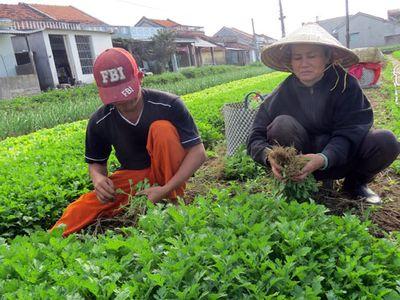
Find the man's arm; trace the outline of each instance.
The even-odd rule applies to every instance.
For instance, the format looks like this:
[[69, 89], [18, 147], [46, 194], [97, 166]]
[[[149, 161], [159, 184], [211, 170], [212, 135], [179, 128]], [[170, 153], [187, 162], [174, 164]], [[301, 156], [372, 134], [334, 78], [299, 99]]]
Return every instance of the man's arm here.
[[207, 157], [205, 152], [204, 145], [201, 143], [189, 148], [187, 153], [181, 165], [176, 173], [164, 186], [167, 194], [180, 186], [190, 178], [194, 173], [205, 161]]
[[187, 153], [178, 170], [174, 176], [163, 186], [159, 187], [152, 187], [141, 192], [138, 194], [146, 194], [151, 202], [156, 203], [162, 199], [169, 194], [169, 193], [177, 188], [187, 181], [194, 173], [204, 162], [206, 159], [206, 154], [203, 143], [188, 148]]
[[102, 203], [106, 203], [114, 199], [115, 191], [114, 185], [112, 181], [108, 176], [107, 164], [89, 163], [89, 174], [92, 180], [95, 190], [97, 197]]

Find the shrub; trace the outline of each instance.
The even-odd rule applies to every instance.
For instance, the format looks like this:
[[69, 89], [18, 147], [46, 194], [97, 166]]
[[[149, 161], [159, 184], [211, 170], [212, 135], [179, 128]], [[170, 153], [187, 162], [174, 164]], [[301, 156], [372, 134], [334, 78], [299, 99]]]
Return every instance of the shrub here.
[[266, 176], [265, 168], [255, 162], [247, 153], [246, 147], [243, 145], [239, 147], [234, 155], [225, 157], [224, 161], [224, 165], [223, 176], [226, 180], [236, 180], [245, 181], [249, 179], [253, 179], [259, 176]]
[[159, 75], [150, 76], [146, 76], [143, 81], [143, 86], [146, 87], [150, 87], [157, 84], [164, 84], [173, 83], [177, 81], [185, 80], [185, 76], [181, 73], [177, 72], [166, 72]]
[[199, 68], [193, 67], [185, 68], [180, 71], [186, 78], [195, 78], [212, 75], [216, 74], [220, 74], [237, 70], [241, 69], [240, 68], [240, 67], [229, 65], [221, 65], [217, 66], [206, 66]]

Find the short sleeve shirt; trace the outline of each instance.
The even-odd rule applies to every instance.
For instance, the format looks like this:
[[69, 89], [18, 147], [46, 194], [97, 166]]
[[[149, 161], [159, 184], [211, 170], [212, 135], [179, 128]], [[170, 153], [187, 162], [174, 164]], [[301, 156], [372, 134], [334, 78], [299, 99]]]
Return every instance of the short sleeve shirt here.
[[142, 89], [143, 103], [143, 109], [136, 123], [132, 123], [121, 114], [115, 106], [111, 104], [103, 106], [94, 113], [90, 119], [87, 127], [86, 138], [85, 159], [87, 163], [106, 163], [113, 147], [115, 151], [116, 156], [121, 165], [121, 169], [127, 169], [136, 170], [148, 168], [150, 165], [150, 157], [146, 149], [148, 132], [151, 124], [155, 121], [160, 120], [166, 120], [171, 122], [177, 129], [181, 143], [184, 148], [189, 148], [202, 142], [193, 119], [183, 102], [178, 96], [164, 92], [148, 89]]

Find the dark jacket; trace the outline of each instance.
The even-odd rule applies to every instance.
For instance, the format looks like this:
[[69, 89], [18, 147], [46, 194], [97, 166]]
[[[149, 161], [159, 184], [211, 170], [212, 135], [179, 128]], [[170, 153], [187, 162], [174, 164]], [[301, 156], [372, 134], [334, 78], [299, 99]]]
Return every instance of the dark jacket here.
[[265, 165], [265, 148], [273, 146], [267, 143], [267, 127], [278, 115], [289, 115], [295, 118], [306, 130], [311, 137], [326, 134], [330, 135], [329, 142], [321, 152], [328, 158], [328, 169], [332, 167], [346, 164], [353, 156], [373, 124], [373, 114], [371, 106], [355, 78], [350, 75], [345, 76], [345, 72], [341, 67], [331, 66], [325, 73], [322, 79], [311, 87], [306, 87], [292, 74], [273, 91], [261, 105], [253, 124], [247, 144], [248, 153], [256, 161]]

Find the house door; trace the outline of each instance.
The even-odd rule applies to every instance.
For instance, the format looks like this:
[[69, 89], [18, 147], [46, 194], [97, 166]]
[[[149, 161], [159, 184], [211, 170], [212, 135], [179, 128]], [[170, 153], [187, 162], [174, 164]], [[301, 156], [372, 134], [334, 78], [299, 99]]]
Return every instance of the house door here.
[[64, 83], [74, 84], [74, 79], [72, 75], [71, 68], [69, 63], [66, 49], [63, 35], [49, 35], [50, 43], [53, 55], [57, 73], [59, 84], [66, 84]]

